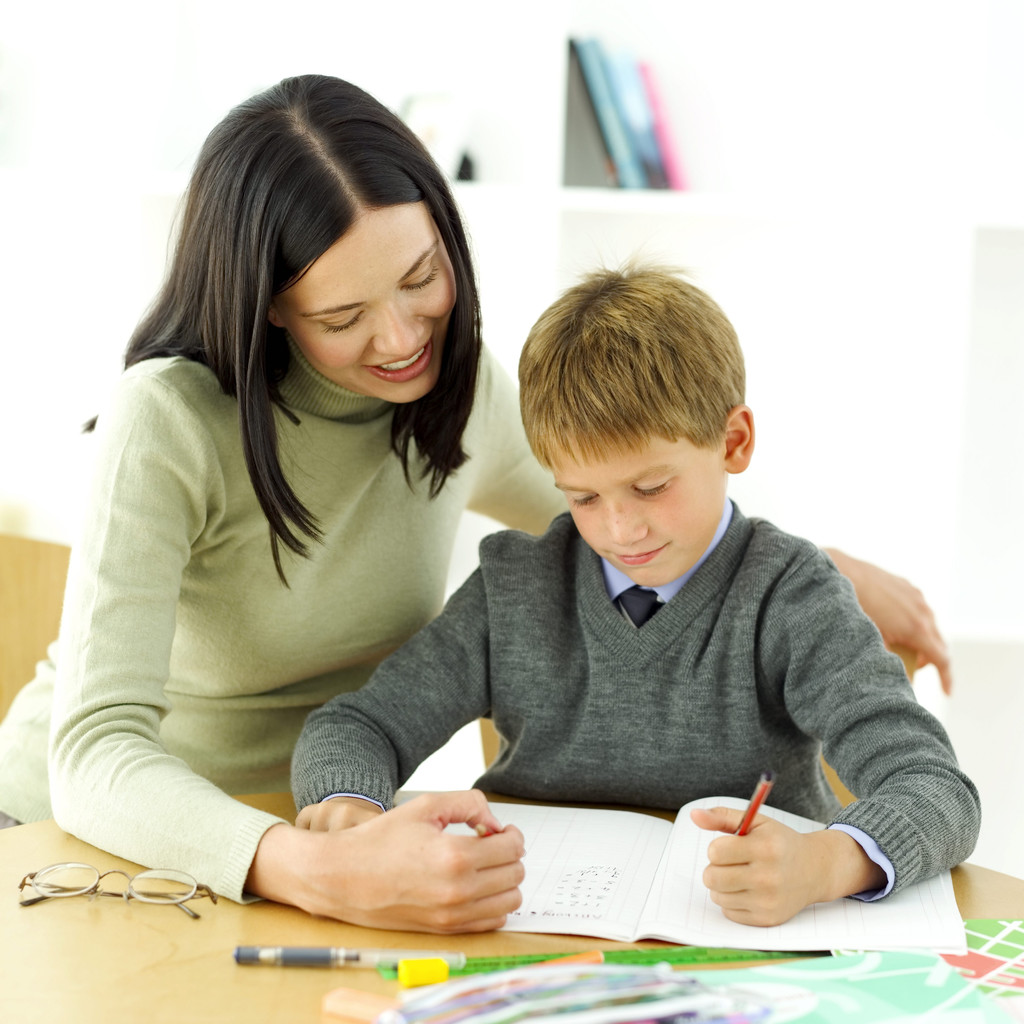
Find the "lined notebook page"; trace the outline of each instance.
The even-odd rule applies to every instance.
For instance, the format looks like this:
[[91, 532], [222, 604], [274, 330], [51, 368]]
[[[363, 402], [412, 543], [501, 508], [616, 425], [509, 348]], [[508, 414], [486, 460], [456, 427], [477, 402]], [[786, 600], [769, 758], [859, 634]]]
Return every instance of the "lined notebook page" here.
[[[926, 948], [946, 952], [964, 951], [965, 933], [948, 871], [886, 898], [868, 903], [851, 898], [811, 905], [781, 926], [763, 928], [730, 922], [712, 901], [700, 878], [707, 861], [707, 846], [718, 835], [699, 829], [688, 820], [691, 807], [746, 807], [746, 800], [712, 797], [691, 802], [681, 812], [671, 837], [662, 869], [652, 886], [648, 910], [640, 928], [645, 936], [657, 938], [686, 934], [698, 937], [683, 940], [694, 944], [778, 950], [867, 949], [891, 950]], [[801, 832], [815, 831], [821, 824], [767, 806], [762, 812]]]
[[[526, 850], [522, 906], [510, 916], [504, 930], [589, 935], [626, 941], [649, 938], [700, 945], [773, 950], [872, 949], [928, 948], [945, 952], [964, 952], [964, 932], [948, 872], [873, 904], [849, 899], [810, 906], [780, 927], [762, 928], [730, 922], [712, 902], [700, 878], [707, 863], [707, 846], [718, 834], [701, 831], [688, 819], [691, 806], [746, 806], [743, 800], [713, 797], [691, 803], [680, 812], [675, 826], [660, 818], [634, 812], [491, 803], [492, 810], [503, 824], [515, 824], [524, 834]], [[764, 812], [803, 832], [822, 827], [817, 823], [766, 807]]]
[[524, 834], [526, 850], [526, 877], [521, 886], [523, 904], [509, 916], [504, 930], [586, 934], [630, 942], [636, 933], [649, 892], [672, 830], [672, 823], [654, 816], [632, 812], [497, 804], [490, 805], [500, 822], [515, 824]]

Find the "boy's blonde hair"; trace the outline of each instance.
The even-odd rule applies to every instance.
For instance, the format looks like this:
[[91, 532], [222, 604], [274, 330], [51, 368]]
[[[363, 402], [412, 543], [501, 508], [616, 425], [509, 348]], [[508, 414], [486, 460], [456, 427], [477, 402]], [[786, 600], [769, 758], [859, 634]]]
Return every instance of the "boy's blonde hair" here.
[[629, 265], [620, 270], [597, 270], [568, 290], [543, 313], [530, 331], [519, 362], [521, 412], [529, 443], [540, 462], [548, 466], [561, 456], [601, 459], [646, 445], [655, 435], [673, 441], [684, 438], [701, 447], [713, 447], [723, 439], [729, 410], [744, 402], [745, 380], [743, 357], [734, 328], [719, 307], [708, 295], [666, 267]]

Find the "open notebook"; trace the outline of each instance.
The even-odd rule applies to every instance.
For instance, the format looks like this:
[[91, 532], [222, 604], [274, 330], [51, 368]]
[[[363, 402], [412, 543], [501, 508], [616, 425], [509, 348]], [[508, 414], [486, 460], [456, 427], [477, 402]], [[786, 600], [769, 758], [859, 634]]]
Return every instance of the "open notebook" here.
[[[718, 834], [699, 830], [689, 819], [689, 809], [699, 806], [746, 807], [744, 800], [710, 797], [685, 805], [674, 823], [638, 812], [490, 803], [499, 822], [518, 826], [526, 838], [526, 878], [522, 885], [523, 905], [509, 917], [504, 930], [587, 935], [628, 942], [646, 938], [687, 944], [748, 949], [805, 951], [833, 949], [890, 950], [929, 948], [939, 952], [965, 953], [965, 934], [948, 871], [874, 903], [848, 899], [812, 905], [781, 926], [764, 928], [730, 922], [710, 899], [701, 877], [707, 862], [707, 846]], [[820, 829], [822, 824], [766, 806], [761, 811], [802, 832]]]

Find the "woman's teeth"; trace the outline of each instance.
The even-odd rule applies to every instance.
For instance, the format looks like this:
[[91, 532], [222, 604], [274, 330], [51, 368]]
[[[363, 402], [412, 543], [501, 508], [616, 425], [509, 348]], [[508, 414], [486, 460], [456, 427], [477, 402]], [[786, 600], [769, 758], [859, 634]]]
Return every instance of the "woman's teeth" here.
[[418, 360], [425, 350], [425, 346], [423, 347], [410, 358], [406, 360], [398, 362], [386, 364], [380, 364], [381, 369], [389, 371], [393, 371], [403, 369], [411, 365]]

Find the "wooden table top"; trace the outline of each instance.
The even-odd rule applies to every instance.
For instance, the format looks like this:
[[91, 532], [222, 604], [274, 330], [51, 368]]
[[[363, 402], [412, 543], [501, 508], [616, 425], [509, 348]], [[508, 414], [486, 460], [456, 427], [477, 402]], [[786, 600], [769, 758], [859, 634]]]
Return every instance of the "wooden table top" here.
[[[19, 906], [17, 884], [26, 873], [60, 861], [83, 861], [101, 868], [140, 869], [76, 839], [48, 821], [0, 831], [0, 939], [0, 1016], [4, 1021], [89, 1024], [219, 1022], [320, 1022], [322, 996], [342, 984], [388, 994], [397, 986], [371, 970], [244, 966], [235, 964], [232, 951], [239, 945], [360, 946], [462, 951], [471, 957], [621, 948], [621, 944], [586, 937], [505, 933], [443, 937], [368, 929], [312, 917], [297, 909], [267, 902], [239, 905], [225, 899], [193, 902], [201, 917], [195, 921], [174, 907], [98, 899], [53, 900], [26, 908]], [[963, 917], [1024, 918], [1024, 880], [972, 865], [961, 865], [951, 873]], [[271, 794], [242, 799], [290, 819], [295, 813], [289, 795]], [[646, 941], [635, 946], [656, 948], [660, 943]]]

